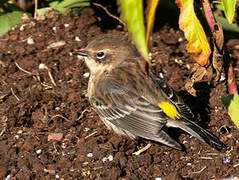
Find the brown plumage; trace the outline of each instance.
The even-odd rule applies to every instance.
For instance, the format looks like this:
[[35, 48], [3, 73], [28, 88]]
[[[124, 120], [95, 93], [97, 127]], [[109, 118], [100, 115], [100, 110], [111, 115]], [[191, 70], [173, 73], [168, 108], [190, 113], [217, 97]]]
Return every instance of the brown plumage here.
[[225, 145], [214, 135], [191, 121], [194, 117], [191, 111], [179, 96], [160, 78], [150, 69], [148, 75], [145, 74], [143, 68], [143, 60], [135, 48], [124, 36], [116, 34], [103, 35], [91, 41], [85, 49], [72, 53], [81, 58], [83, 57], [89, 69], [91, 74], [88, 86], [88, 94], [90, 102], [95, 108], [98, 114], [108, 128], [119, 134], [127, 136], [131, 138], [141, 137], [146, 139], [153, 140], [177, 149], [181, 149], [181, 145], [171, 138], [162, 128], [165, 127], [175, 127], [180, 128], [198, 139], [207, 143], [217, 150], [221, 150]]

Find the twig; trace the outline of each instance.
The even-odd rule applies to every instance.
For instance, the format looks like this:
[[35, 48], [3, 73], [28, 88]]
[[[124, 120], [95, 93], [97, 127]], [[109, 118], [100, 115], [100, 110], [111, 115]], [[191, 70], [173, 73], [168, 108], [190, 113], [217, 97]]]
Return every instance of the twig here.
[[[38, 73], [35, 74], [24, 69], [20, 67], [18, 63], [16, 62], [15, 61], [15, 65], [22, 71], [30, 75], [34, 76], [34, 79], [36, 76], [36, 79], [40, 82], [42, 86], [46, 87], [46, 89], [52, 89], [53, 87], [45, 83], [41, 82], [40, 75], [39, 77]], [[51, 73], [49, 69], [46, 65], [42, 64], [40, 64], [40, 69], [46, 69], [48, 72], [49, 77], [53, 85], [56, 86], [56, 84]]]
[[56, 86], [56, 84], [54, 80], [50, 70], [48, 69], [47, 68], [48, 74], [53, 85]]
[[86, 113], [84, 112], [90, 112], [90, 110], [86, 108], [86, 109], [83, 110], [80, 115], [76, 120], [78, 120], [82, 119], [84, 114]]
[[143, 152], [150, 148], [152, 144], [148, 143], [150, 144], [148, 144], [144, 147], [133, 153], [133, 155], [139, 155]]
[[36, 74], [35, 74], [24, 69], [20, 67], [18, 63], [16, 61], [15, 64], [19, 69], [27, 74], [31, 75], [31, 77], [32, 75], [35, 80], [35, 78], [41, 83], [40, 77], [37, 72]]
[[206, 166], [204, 167], [200, 170], [195, 172], [192, 172], [192, 174], [198, 174], [204, 171], [207, 167]]
[[239, 163], [236, 164], [232, 166], [234, 167], [234, 168], [239, 166]]
[[39, 81], [42, 86], [46, 88], [43, 89], [53, 89], [53, 86], [47, 84]]
[[212, 160], [214, 158], [210, 157], [200, 157], [200, 159], [208, 160]]
[[5, 69], [6, 66], [4, 62], [0, 60], [0, 65], [2, 65]]
[[11, 89], [12, 95], [18, 100], [16, 101], [20, 101], [20, 100], [14, 92], [12, 88]]
[[207, 153], [207, 155], [217, 156], [221, 155], [218, 153]]
[[5, 98], [5, 97], [9, 95], [9, 92], [8, 94], [4, 94], [0, 96], [0, 101]]
[[52, 116], [51, 119], [52, 120], [57, 117], [59, 117], [67, 121], [70, 121], [68, 119], [63, 116], [59, 114]]
[[86, 139], [96, 134], [97, 132], [98, 131], [94, 131], [94, 132], [85, 137], [85, 139]]
[[39, 66], [39, 69], [46, 69], [48, 71], [48, 75], [53, 85], [56, 86], [56, 84], [50, 70], [46, 65], [41, 63]]
[[38, 0], [35, 0], [35, 4], [34, 15], [34, 19], [36, 19], [38, 14], [37, 12], [38, 6]]
[[108, 8], [106, 8], [100, 4], [96, 3], [93, 3], [93, 5], [94, 5], [101, 8], [111, 17], [117, 20], [122, 24], [124, 25], [125, 28], [126, 26], [126, 25], [121, 19], [114, 15], [110, 13], [107, 9]]
[[93, 167], [94, 172], [96, 170], [98, 170], [104, 168], [101, 166], [99, 167]]
[[233, 145], [232, 147], [231, 145], [230, 150], [227, 150], [226, 153], [228, 156], [234, 149]]
[[3, 123], [1, 126], [3, 127], [2, 131], [0, 132], [0, 136], [2, 136], [4, 132], [5, 132], [7, 127], [7, 123], [6, 123], [8, 119], [6, 116], [3, 116], [1, 120]]
[[17, 62], [15, 62], [15, 65], [22, 71], [30, 75], [32, 75], [34, 74], [30, 72], [26, 70], [25, 70], [19, 66]]
[[233, 69], [232, 61], [230, 61], [229, 64], [228, 71], [228, 75], [227, 73], [228, 77], [227, 81], [228, 85], [228, 88], [229, 94], [238, 94], [237, 84], [235, 79], [235, 75]]
[[203, 9], [205, 14], [206, 19], [211, 31], [212, 32], [213, 32], [216, 24], [217, 24], [214, 16], [211, 9], [210, 4], [208, 0], [202, 0]]

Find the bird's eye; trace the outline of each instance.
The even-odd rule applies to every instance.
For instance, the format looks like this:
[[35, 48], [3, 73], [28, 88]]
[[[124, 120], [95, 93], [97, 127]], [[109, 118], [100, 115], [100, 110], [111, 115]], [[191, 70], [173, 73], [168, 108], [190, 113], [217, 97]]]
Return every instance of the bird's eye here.
[[100, 59], [104, 58], [105, 54], [103, 51], [99, 51], [97, 54], [97, 58]]

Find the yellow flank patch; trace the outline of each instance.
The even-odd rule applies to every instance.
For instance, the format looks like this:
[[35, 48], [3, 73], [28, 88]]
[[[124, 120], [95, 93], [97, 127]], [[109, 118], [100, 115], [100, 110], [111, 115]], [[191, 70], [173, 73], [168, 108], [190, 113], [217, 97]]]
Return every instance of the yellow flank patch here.
[[162, 109], [165, 114], [173, 119], [179, 118], [179, 115], [177, 110], [175, 106], [172, 104], [168, 102], [161, 102], [163, 103], [159, 103], [158, 106]]

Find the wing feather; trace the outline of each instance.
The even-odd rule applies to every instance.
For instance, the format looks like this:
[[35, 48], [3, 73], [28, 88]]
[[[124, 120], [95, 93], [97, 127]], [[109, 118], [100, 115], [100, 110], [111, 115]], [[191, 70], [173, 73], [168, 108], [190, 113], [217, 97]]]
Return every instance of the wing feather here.
[[[130, 132], [137, 136], [143, 137], [149, 139], [155, 139], [155, 138], [161, 129], [166, 123], [168, 118], [158, 106], [151, 103], [147, 101], [147, 99], [142, 96], [135, 94], [130, 91], [125, 87], [121, 85], [113, 83], [112, 81], [107, 81], [105, 85], [102, 81], [101, 86], [107, 87], [103, 92], [99, 86], [97, 92], [101, 94], [96, 94], [93, 98], [92, 96], [90, 100], [96, 109], [96, 110], [103, 121], [108, 121], [115, 126], [122, 129]], [[110, 99], [111, 101], [107, 103], [106, 101], [101, 101], [101, 96], [105, 96], [105, 99]]]
[[155, 79], [157, 83], [160, 88], [168, 98], [171, 102], [171, 103], [175, 105], [180, 114], [180, 116], [182, 116], [188, 119], [192, 119], [194, 118], [194, 114], [192, 113], [190, 109], [182, 100], [172, 88], [162, 79], [158, 77], [155, 77]]

